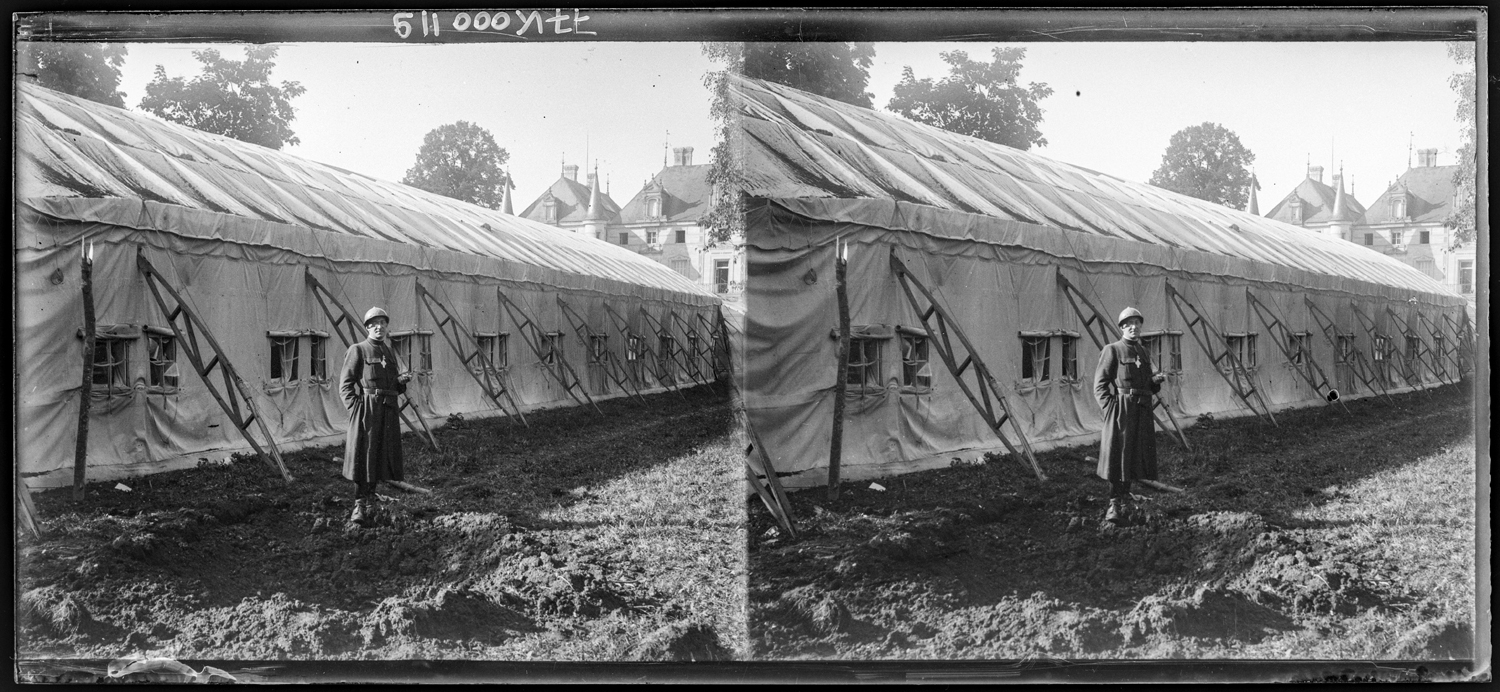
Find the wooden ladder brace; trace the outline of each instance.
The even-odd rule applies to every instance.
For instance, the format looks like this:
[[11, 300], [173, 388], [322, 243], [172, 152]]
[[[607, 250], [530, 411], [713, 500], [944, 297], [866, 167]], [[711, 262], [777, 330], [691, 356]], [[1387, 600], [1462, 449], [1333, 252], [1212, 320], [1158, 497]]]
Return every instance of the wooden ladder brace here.
[[[906, 268], [893, 247], [890, 256], [890, 267], [897, 278], [909, 303], [919, 317], [929, 343], [939, 354], [958, 386], [998, 438], [1018, 461], [1024, 460], [1040, 481], [1048, 480], [1035, 458], [1024, 432], [1011, 414], [1011, 410], [1002, 390], [972, 344], [964, 334], [959, 326], [940, 305], [933, 294]], [[1017, 450], [1001, 429], [1006, 422], [1010, 422], [1012, 430], [1020, 441], [1024, 454]], [[966, 353], [961, 366], [950, 339], [955, 336]], [[965, 371], [972, 371], [974, 382], [973, 388], [963, 379]], [[912, 290], [914, 286], [926, 301], [926, 308]]]
[[[639, 390], [627, 375], [613, 352], [606, 347], [600, 355], [600, 362], [606, 373], [618, 387], [643, 405], [646, 403]], [[559, 295], [556, 302], [576, 334], [586, 354], [592, 354], [594, 336], [607, 340], [607, 335], [593, 331], [587, 324]]]
[[[1110, 343], [1120, 338], [1117, 326], [1110, 323], [1103, 313], [1066, 278], [1059, 269], [1056, 275], [1058, 283], [1071, 306], [1098, 349], [1102, 350]], [[1175, 433], [1174, 437], [1185, 449], [1192, 450], [1169, 405], [1160, 397], [1156, 397], [1152, 416], [1162, 431]], [[1166, 423], [1155, 408], [1166, 413]], [[1082, 307], [1087, 307], [1091, 314], [1086, 316]], [[1167, 429], [1170, 422], [1171, 430]]]
[[[1395, 339], [1387, 337], [1378, 331], [1373, 320], [1362, 312], [1356, 302], [1350, 302], [1353, 313], [1366, 331], [1370, 338], [1372, 346], [1372, 353], [1379, 356], [1378, 362], [1388, 363], [1385, 367], [1389, 368], [1388, 364], [1394, 360], [1400, 369], [1403, 379], [1410, 385], [1414, 386], [1419, 383], [1404, 358], [1392, 359], [1391, 355], [1397, 352]], [[1376, 348], [1380, 339], [1387, 339], [1387, 348], [1382, 353]], [[1377, 371], [1378, 376], [1384, 374]]]
[[706, 374], [700, 364], [712, 361], [711, 340], [704, 337], [690, 321], [686, 320], [673, 310], [668, 312], [671, 320], [683, 334], [692, 350], [691, 356], [684, 355], [685, 360], [689, 363], [695, 380], [711, 386], [714, 378], [709, 377], [711, 371]]
[[600, 415], [604, 415], [587, 391], [563, 352], [553, 352], [556, 368], [546, 363], [546, 356], [541, 348], [541, 341], [548, 336], [526, 313], [521, 307], [509, 299], [497, 288], [496, 293], [501, 305], [517, 326], [517, 330], [547, 371], [564, 389], [569, 396], [580, 405], [591, 405]]
[[627, 351], [632, 338], [636, 340], [644, 349], [649, 358], [641, 359], [638, 354], [635, 361], [638, 367], [643, 368], [668, 390], [678, 394], [680, 398], [686, 399], [674, 378], [668, 377], [664, 369], [660, 367], [660, 360], [657, 355], [657, 350], [650, 340], [633, 332], [625, 319], [616, 312], [606, 303], [604, 307], [606, 312], [610, 317], [625, 340]]
[[[488, 355], [479, 350], [477, 339], [447, 306], [419, 282], [415, 282], [417, 295], [433, 319], [437, 329], [485, 394], [503, 414], [529, 428], [529, 423], [509, 390], [503, 374], [495, 368]], [[469, 367], [476, 359], [480, 362], [477, 369]]]
[[[1429, 370], [1444, 384], [1454, 384], [1441, 369], [1433, 357], [1433, 351], [1422, 339], [1419, 333], [1411, 328], [1408, 322], [1397, 314], [1388, 304], [1385, 311], [1401, 329], [1403, 337], [1416, 339], [1418, 353], [1412, 359], [1426, 364]], [[1419, 378], [1421, 373], [1416, 372]], [[1420, 310], [1416, 314], [1421, 315]]]
[[727, 381], [731, 375], [730, 368], [729, 346], [727, 330], [721, 310], [716, 310], [712, 320], [699, 312], [696, 316], [705, 331], [713, 336], [709, 348], [711, 371], [715, 379]]
[[[1270, 421], [1273, 426], [1279, 427], [1274, 415], [1253, 383], [1238, 356], [1228, 346], [1228, 341], [1198, 309], [1174, 288], [1170, 282], [1165, 282], [1166, 294], [1176, 307], [1188, 330], [1203, 351], [1210, 359], [1212, 368], [1221, 374], [1238, 398], [1257, 416]], [[1227, 358], [1231, 363], [1227, 372], [1219, 364]], [[1213, 344], [1223, 344], [1223, 351], [1217, 352], [1213, 349]], [[1243, 377], [1247, 379], [1243, 384], [1239, 379]], [[1255, 402], [1259, 403], [1260, 408], [1256, 407]]]
[[1311, 349], [1301, 354], [1303, 362], [1299, 363], [1289, 347], [1292, 334], [1275, 312], [1256, 297], [1247, 286], [1246, 295], [1250, 306], [1280, 351], [1298, 374], [1329, 404], [1338, 403], [1345, 413], [1350, 413], [1341, 398], [1336, 399], [1331, 393], [1336, 391], [1311, 353]]
[[[346, 349], [353, 344], [364, 340], [364, 334], [360, 333], [358, 318], [324, 286], [312, 274], [309, 267], [305, 272], [306, 282], [324, 314], [330, 320], [334, 331], [338, 336]], [[440, 449], [426, 422], [408, 396], [402, 395], [398, 415], [411, 431], [421, 433], [435, 451]], [[406, 409], [411, 409], [420, 425], [420, 429], [406, 414]], [[337, 309], [339, 314], [336, 318], [330, 305]]]
[[[1353, 359], [1347, 363], [1356, 375], [1370, 392], [1382, 395], [1382, 400], [1389, 404], [1394, 403], [1386, 387], [1383, 379], [1376, 374], [1361, 349], [1351, 343], [1350, 350]], [[1338, 335], [1337, 328], [1333, 321], [1312, 301], [1311, 297], [1304, 296], [1304, 301], [1314, 319], [1336, 353], [1339, 353]]]
[[746, 467], [747, 479], [774, 518], [787, 533], [789, 538], [795, 538], [797, 533], [790, 503], [779, 480], [767, 449], [763, 445], [752, 427], [746, 425], [752, 446], [746, 453]]
[[[658, 320], [647, 311], [643, 305], [638, 309], [651, 329], [657, 336], [659, 344], [664, 340], [668, 352], [666, 356], [697, 385], [703, 383], [696, 367], [692, 367], [682, 356], [683, 350], [680, 346], [676, 337], [672, 333], [669, 326]], [[675, 313], [669, 310], [669, 320]]]
[[1465, 312], [1462, 323], [1454, 319], [1447, 313], [1442, 314], [1444, 322], [1453, 332], [1455, 343], [1455, 353], [1459, 360], [1459, 367], [1461, 376], [1472, 369], [1474, 344], [1472, 332], [1467, 331], [1469, 323]]
[[[289, 484], [294, 479], [287, 469], [269, 429], [260, 415], [247, 386], [237, 373], [226, 355], [204, 323], [187, 304], [166, 278], [160, 274], [146, 258], [143, 249], [137, 248], [137, 268], [144, 276], [156, 305], [166, 317], [177, 343], [220, 407], [259, 456]], [[215, 355], [206, 365], [197, 337], [200, 331], [207, 346]], [[223, 391], [209, 378], [214, 366], [219, 368], [223, 381]], [[253, 422], [265, 439], [264, 447], [247, 430]], [[170, 309], [161, 292], [167, 292], [174, 304]], [[240, 402], [250, 415], [245, 416]]]
[[[1432, 339], [1435, 347], [1430, 350], [1437, 354], [1438, 362], [1443, 363], [1443, 370], [1438, 372], [1440, 377], [1445, 376], [1448, 365], [1452, 365], [1454, 373], [1461, 373], [1461, 364], [1456, 355], [1457, 345], [1450, 345], [1447, 336], [1442, 332], [1441, 327], [1431, 320], [1423, 312], [1418, 311], [1417, 316]], [[1444, 348], [1435, 348], [1440, 341], [1444, 344]], [[1451, 384], [1451, 378], [1444, 378]]]

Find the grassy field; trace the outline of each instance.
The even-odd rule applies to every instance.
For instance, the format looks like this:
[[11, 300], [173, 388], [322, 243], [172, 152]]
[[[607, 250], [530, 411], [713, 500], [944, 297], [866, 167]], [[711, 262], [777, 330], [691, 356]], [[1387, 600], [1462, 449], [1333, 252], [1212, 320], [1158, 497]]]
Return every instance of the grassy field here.
[[1475, 529], [1474, 442], [1468, 393], [1451, 388], [1398, 396], [1395, 407], [1369, 400], [1349, 402], [1350, 414], [1331, 406], [1283, 412], [1276, 428], [1251, 419], [1200, 422], [1188, 431], [1192, 452], [1159, 436], [1162, 481], [1187, 489], [1182, 495], [1137, 489], [1144, 514], [1140, 525], [1121, 528], [1100, 523], [1108, 485], [1092, 476], [1096, 446], [1057, 450], [1037, 455], [1050, 480], [1042, 484], [1009, 458], [880, 480], [885, 492], [848, 482], [835, 503], [816, 490], [790, 496], [804, 533], [793, 541], [781, 535], [757, 500], [751, 507], [750, 591], [752, 636], [757, 656], [773, 658], [1023, 659], [1027, 658], [1458, 659], [1469, 657], [1473, 630]]
[[723, 395], [700, 389], [648, 397], [647, 407], [627, 400], [600, 402], [604, 416], [586, 407], [532, 412], [530, 429], [502, 419], [451, 422], [436, 432], [440, 453], [412, 434], [404, 435], [408, 482], [434, 490], [432, 494], [406, 494], [381, 486], [391, 525], [361, 530], [345, 529], [354, 487], [339, 476], [340, 447], [303, 450], [286, 456], [297, 482], [287, 486], [252, 457], [132, 480], [130, 493], [113, 489], [114, 482], [90, 484], [85, 502], [74, 505], [66, 488], [34, 494], [45, 537], [18, 540], [18, 651], [21, 658], [107, 659], [129, 655], [197, 659], [723, 660], [747, 655], [744, 586], [742, 443]]

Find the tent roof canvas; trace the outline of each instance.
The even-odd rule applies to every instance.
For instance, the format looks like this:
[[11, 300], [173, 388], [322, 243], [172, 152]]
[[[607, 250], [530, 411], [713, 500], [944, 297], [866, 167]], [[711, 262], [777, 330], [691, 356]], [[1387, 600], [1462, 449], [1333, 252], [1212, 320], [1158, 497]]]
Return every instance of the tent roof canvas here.
[[[857, 214], [890, 218], [900, 206], [941, 212], [954, 223], [924, 225], [921, 231], [976, 241], [1017, 244], [1017, 234], [1004, 236], [989, 229], [1010, 228], [1055, 229], [1063, 239], [1114, 241], [1095, 244], [1118, 249], [1118, 261], [1140, 261], [1124, 257], [1143, 245], [1155, 247], [1154, 258], [1199, 253], [1266, 266], [1266, 275], [1320, 275], [1335, 284], [1350, 279], [1428, 295], [1434, 301], [1447, 303], [1458, 297], [1423, 273], [1372, 250], [1255, 215], [1049, 159], [1027, 152], [969, 137], [763, 81], [730, 76], [740, 113], [745, 191], [752, 197], [796, 202], [798, 210], [846, 220]], [[1000, 220], [1006, 223], [961, 222], [956, 215]]]

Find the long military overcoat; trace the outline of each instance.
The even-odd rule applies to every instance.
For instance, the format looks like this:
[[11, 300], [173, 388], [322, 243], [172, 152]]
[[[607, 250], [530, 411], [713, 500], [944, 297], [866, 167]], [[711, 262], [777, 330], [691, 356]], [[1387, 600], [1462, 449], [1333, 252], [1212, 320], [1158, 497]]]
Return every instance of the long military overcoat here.
[[367, 339], [350, 347], [347, 351], [340, 379], [340, 390], [343, 401], [350, 413], [343, 470], [344, 477], [357, 483], [370, 483], [383, 480], [404, 480], [402, 451], [400, 437], [399, 395], [405, 392], [406, 385], [398, 380], [399, 373], [397, 359], [388, 342]]
[[1153, 415], [1154, 397], [1161, 390], [1161, 384], [1153, 381], [1154, 369], [1149, 356], [1140, 341], [1121, 340], [1108, 345], [1102, 350], [1094, 378], [1094, 391], [1104, 413], [1105, 421], [1096, 473], [1099, 477], [1113, 481], [1156, 480], [1157, 466]]

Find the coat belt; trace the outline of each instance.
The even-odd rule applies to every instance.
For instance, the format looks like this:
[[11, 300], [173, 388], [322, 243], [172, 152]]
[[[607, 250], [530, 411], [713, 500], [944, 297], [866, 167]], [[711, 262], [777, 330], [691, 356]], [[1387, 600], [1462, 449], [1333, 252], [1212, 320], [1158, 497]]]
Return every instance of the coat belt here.
[[389, 389], [377, 389], [371, 388], [364, 390], [365, 395], [378, 396], [389, 396], [394, 397], [399, 395], [400, 391]]
[[1154, 393], [1149, 389], [1127, 388], [1120, 388], [1119, 391], [1121, 395], [1130, 396], [1130, 395], [1141, 396], [1150, 396]]

